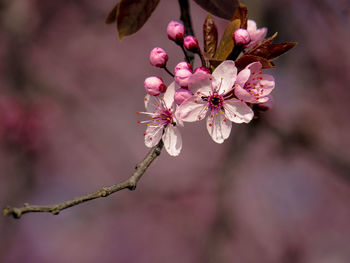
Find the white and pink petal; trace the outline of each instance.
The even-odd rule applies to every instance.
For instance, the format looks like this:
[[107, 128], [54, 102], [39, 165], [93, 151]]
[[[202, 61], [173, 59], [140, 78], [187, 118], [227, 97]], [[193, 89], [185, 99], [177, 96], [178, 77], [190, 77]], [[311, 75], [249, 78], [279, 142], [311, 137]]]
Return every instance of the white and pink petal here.
[[226, 93], [232, 89], [237, 77], [237, 69], [234, 62], [235, 61], [227, 60], [221, 63], [214, 71], [212, 75], [214, 78], [214, 83], [213, 83], [216, 88], [216, 91], [220, 94]]
[[162, 137], [164, 144], [164, 146], [166, 150], [171, 156], [178, 156], [182, 148], [182, 138], [180, 132], [178, 128], [172, 125], [168, 125], [165, 129], [165, 131]]
[[216, 143], [223, 143], [225, 139], [229, 137], [231, 130], [232, 126], [232, 122], [228, 120], [225, 116], [224, 112], [218, 112], [216, 113], [212, 112], [207, 118], [206, 123], [207, 129], [209, 134]]
[[248, 123], [253, 119], [254, 113], [252, 109], [245, 103], [239, 100], [235, 99], [230, 99], [232, 100], [226, 100], [224, 104], [224, 109], [226, 118], [233, 122], [238, 123]]
[[235, 88], [237, 84], [238, 85], [242, 87], [244, 87], [245, 84], [249, 79], [251, 75], [251, 73], [250, 69], [246, 68], [242, 70], [238, 73], [237, 78], [235, 82]]
[[200, 96], [199, 98], [198, 96], [193, 96], [182, 103], [177, 109], [176, 114], [176, 118], [182, 121], [191, 122], [198, 121], [204, 119], [206, 114], [208, 110], [207, 106], [207, 102], [203, 101]]
[[145, 145], [150, 148], [153, 147], [158, 144], [158, 143], [162, 137], [163, 130], [163, 126], [148, 126], [145, 133]]
[[196, 94], [204, 96], [208, 96], [212, 91], [212, 77], [210, 74], [206, 74], [201, 72], [197, 72], [190, 77], [188, 83], [188, 89], [194, 94]]
[[177, 84], [174, 82], [172, 82], [167, 88], [166, 92], [164, 94], [163, 98], [165, 105], [168, 109], [172, 109], [174, 105], [174, 95], [176, 90]]
[[255, 100], [255, 97], [254, 97], [245, 89], [240, 86], [236, 86], [234, 90], [234, 93], [238, 99], [242, 100], [246, 102], [250, 102]]

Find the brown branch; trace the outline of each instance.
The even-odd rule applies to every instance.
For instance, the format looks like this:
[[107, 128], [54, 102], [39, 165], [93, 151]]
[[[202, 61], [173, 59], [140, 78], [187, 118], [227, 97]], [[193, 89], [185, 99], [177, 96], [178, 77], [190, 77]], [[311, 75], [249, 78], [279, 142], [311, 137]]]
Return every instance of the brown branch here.
[[131, 177], [124, 181], [118, 184], [106, 187], [101, 188], [99, 191], [79, 197], [73, 199], [59, 204], [47, 206], [33, 206], [26, 204], [22, 207], [18, 208], [7, 206], [3, 211], [4, 215], [11, 216], [15, 218], [20, 218], [23, 214], [27, 213], [36, 212], [44, 212], [51, 213], [56, 216], [61, 211], [70, 207], [75, 206], [88, 201], [99, 198], [108, 196], [114, 193], [124, 189], [135, 190], [138, 182], [146, 171], [150, 165], [160, 154], [163, 147], [162, 139], [157, 145], [152, 148], [141, 162], [136, 165], [135, 170]]

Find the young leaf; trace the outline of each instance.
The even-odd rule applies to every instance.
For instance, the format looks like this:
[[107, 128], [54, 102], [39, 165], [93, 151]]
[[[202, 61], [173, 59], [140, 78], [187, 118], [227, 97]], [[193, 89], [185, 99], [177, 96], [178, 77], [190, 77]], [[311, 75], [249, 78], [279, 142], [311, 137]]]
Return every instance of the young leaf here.
[[218, 38], [218, 33], [217, 28], [212, 18], [209, 13], [208, 13], [203, 25], [203, 30], [204, 46], [204, 50], [207, 54], [209, 57], [213, 57], [215, 54], [217, 46]]
[[235, 61], [235, 64], [239, 71], [243, 69], [248, 65], [251, 63], [255, 62], [259, 62], [262, 64], [262, 68], [275, 68], [275, 66], [272, 62], [265, 58], [257, 56], [251, 55], [243, 55]]
[[125, 36], [130, 35], [138, 31], [145, 23], [157, 6], [160, 0], [121, 0], [117, 6], [117, 28], [120, 40]]
[[238, 0], [194, 0], [197, 4], [210, 13], [216, 16], [226, 19], [231, 19], [236, 10], [237, 6], [239, 5]]
[[233, 33], [239, 28], [240, 24], [240, 20], [235, 19], [237, 20], [230, 21], [226, 27], [222, 37], [219, 44], [215, 57], [218, 60], [224, 60], [229, 56], [232, 51], [234, 47]]
[[289, 50], [294, 47], [297, 43], [293, 42], [287, 42], [285, 43], [271, 44], [267, 44], [261, 45], [255, 49], [254, 50], [253, 52], [249, 52], [250, 55], [260, 56], [269, 60], [272, 60], [278, 57]]
[[116, 18], [118, 5], [117, 3], [112, 10], [110, 12], [106, 18], [105, 21], [106, 24], [110, 24], [115, 22], [116, 20]]

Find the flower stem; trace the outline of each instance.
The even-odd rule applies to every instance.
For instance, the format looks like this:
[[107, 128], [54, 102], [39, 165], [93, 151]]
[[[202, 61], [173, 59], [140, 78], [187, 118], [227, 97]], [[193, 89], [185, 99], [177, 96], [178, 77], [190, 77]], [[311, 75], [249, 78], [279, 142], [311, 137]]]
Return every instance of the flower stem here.
[[[180, 14], [180, 19], [183, 23], [185, 27], [186, 31], [186, 35], [193, 35], [194, 37], [194, 32], [192, 26], [190, 11], [190, 8], [188, 0], [178, 0], [180, 8], [181, 16]], [[193, 66], [194, 60], [194, 54], [191, 52], [184, 50], [183, 46], [182, 48], [185, 54], [186, 60], [189, 63]]]
[[194, 58], [193, 56], [193, 59], [191, 59], [187, 51], [184, 49], [183, 45], [179, 45], [181, 48], [185, 56], [186, 62], [190, 63], [193, 67], [192, 63], [193, 65]]
[[163, 67], [166, 72], [171, 76], [174, 77], [174, 75], [171, 71], [170, 73], [169, 69], [165, 66]]

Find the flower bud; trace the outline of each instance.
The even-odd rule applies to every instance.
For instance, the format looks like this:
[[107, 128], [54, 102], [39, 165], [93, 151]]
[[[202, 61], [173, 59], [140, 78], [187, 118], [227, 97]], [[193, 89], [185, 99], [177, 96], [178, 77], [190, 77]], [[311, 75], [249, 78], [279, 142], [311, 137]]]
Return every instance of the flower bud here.
[[193, 96], [193, 94], [192, 92], [185, 88], [180, 88], [175, 92], [174, 96], [174, 100], [177, 105], [183, 104], [181, 103], [183, 102], [189, 98]]
[[236, 45], [247, 45], [251, 40], [249, 32], [245, 29], [239, 28], [241, 29], [238, 29], [234, 32], [233, 37]]
[[186, 62], [181, 62], [177, 64], [174, 70], [175, 74], [178, 70], [182, 69], [186, 69], [191, 71], [192, 73], [192, 68], [191, 64], [190, 64]]
[[199, 46], [197, 38], [196, 38], [193, 36], [186, 36], [184, 39], [184, 45], [185, 49], [186, 49], [195, 53], [199, 52], [200, 49]]
[[202, 66], [197, 68], [194, 70], [194, 73], [200, 72], [206, 74], [211, 74], [210, 70]]
[[191, 71], [187, 69], [180, 69], [175, 73], [175, 77], [174, 78], [176, 83], [177, 83], [182, 87], [187, 87], [188, 85], [188, 80], [191, 75], [192, 77], [192, 71]]
[[168, 38], [174, 41], [178, 44], [182, 44], [184, 39], [185, 32], [185, 28], [184, 25], [179, 22], [175, 21], [170, 21], [167, 27], [167, 30]]
[[161, 93], [163, 93], [165, 92], [167, 88], [164, 83], [162, 79], [160, 77], [152, 76], [147, 78], [146, 78], [144, 82], [144, 86], [147, 93], [152, 96], [157, 96]]
[[160, 67], [165, 67], [166, 64], [168, 60], [168, 56], [166, 52], [161, 48], [159, 47], [155, 47], [150, 53], [150, 62], [153, 66]]

